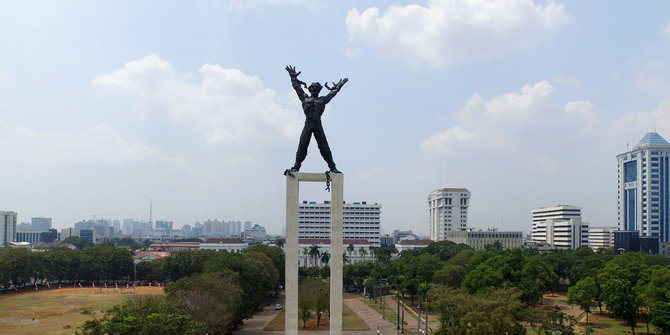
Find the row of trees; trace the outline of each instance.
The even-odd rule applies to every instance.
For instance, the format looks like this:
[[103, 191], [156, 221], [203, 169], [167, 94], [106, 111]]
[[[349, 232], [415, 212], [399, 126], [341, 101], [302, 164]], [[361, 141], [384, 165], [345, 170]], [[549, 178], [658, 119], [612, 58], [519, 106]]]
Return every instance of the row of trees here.
[[[246, 249], [241, 253], [218, 252], [209, 250], [187, 251], [179, 251], [168, 257], [138, 264], [138, 272], [142, 269], [144, 276], [165, 278], [170, 283], [165, 286], [166, 297], [160, 298], [134, 298], [109, 310], [101, 317], [94, 316], [80, 327], [80, 334], [85, 335], [120, 334], [229, 334], [246, 318], [250, 317], [272, 297], [276, 295], [283, 284], [284, 255], [282, 249], [261, 245], [257, 245]], [[166, 314], [172, 316], [166, 319]]]
[[[345, 287], [361, 290], [366, 288], [372, 299], [380, 286], [392, 286], [402, 297], [409, 295], [411, 305], [427, 303], [433, 309], [439, 311], [444, 308], [439, 301], [458, 301], [458, 296], [474, 307], [480, 296], [488, 299], [499, 290], [515, 290], [504, 294], [514, 297], [530, 311], [536, 311], [535, 305], [542, 302], [544, 292], [569, 290], [570, 302], [581, 306], [590, 313], [593, 306], [605, 306], [615, 317], [622, 318], [633, 327], [639, 315], [662, 331], [669, 332], [668, 303], [670, 299], [670, 260], [664, 257], [633, 253], [618, 256], [609, 251], [596, 253], [586, 247], [575, 251], [561, 250], [541, 254], [532, 249], [520, 249], [504, 250], [499, 244], [489, 245], [486, 250], [476, 251], [464, 245], [458, 245], [448, 241], [433, 243], [424, 249], [405, 251], [396, 259], [345, 265], [344, 278]], [[520, 323], [528, 322], [529, 318], [540, 324], [565, 330], [558, 333], [571, 333], [570, 320], [564, 316], [527, 313], [516, 319]], [[462, 312], [466, 321], [473, 317], [470, 313]], [[478, 333], [473, 328], [464, 333]], [[549, 318], [561, 322], [544, 322]], [[470, 320], [465, 325], [473, 325]]]
[[97, 246], [79, 250], [73, 250], [66, 248], [60, 248], [52, 249], [41, 252], [35, 252], [22, 248], [0, 248], [0, 287], [7, 289], [22, 287], [26, 285], [33, 285], [44, 280], [56, 283], [76, 281], [93, 282], [99, 282], [107, 280], [119, 280], [132, 279], [133, 269], [133, 261], [132, 254], [126, 249], [107, 246]]

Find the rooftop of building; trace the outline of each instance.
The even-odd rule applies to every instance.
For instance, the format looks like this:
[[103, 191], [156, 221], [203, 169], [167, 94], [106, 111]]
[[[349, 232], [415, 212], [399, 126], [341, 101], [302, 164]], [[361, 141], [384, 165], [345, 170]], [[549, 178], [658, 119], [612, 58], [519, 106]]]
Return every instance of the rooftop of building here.
[[444, 188], [436, 190], [433, 192], [469, 192], [469, 190], [465, 188]]
[[407, 240], [403, 240], [398, 243], [401, 245], [428, 245], [433, 242], [432, 240], [428, 239], [421, 239], [413, 240], [409, 239]]
[[644, 137], [640, 141], [633, 149], [640, 149], [652, 146], [664, 146], [670, 148], [670, 144], [660, 135], [655, 131], [645, 134]]
[[[330, 238], [300, 238], [298, 242], [301, 245], [310, 245], [314, 244], [319, 245], [330, 245]], [[370, 245], [369, 241], [366, 239], [343, 239], [343, 245], [350, 245], [348, 244], [357, 245]], [[279, 241], [285, 245], [287, 239], [283, 238], [279, 238], [275, 240], [275, 245]]]
[[209, 243], [228, 244], [240, 244], [245, 243], [242, 239], [238, 238], [210, 238], [205, 241], [205, 243]]

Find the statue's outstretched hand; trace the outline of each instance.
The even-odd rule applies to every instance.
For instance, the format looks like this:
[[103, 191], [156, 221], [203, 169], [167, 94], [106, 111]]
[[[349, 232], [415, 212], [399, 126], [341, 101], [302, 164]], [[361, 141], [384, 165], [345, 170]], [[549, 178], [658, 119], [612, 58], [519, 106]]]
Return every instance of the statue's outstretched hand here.
[[296, 72], [296, 70], [294, 66], [290, 66], [290, 65], [285, 68], [291, 77], [298, 77], [296, 76], [300, 75], [301, 71], [300, 72]]
[[342, 87], [347, 81], [348, 83], [348, 78], [343, 78], [345, 79], [341, 79], [337, 84], [334, 84], [338, 87]]

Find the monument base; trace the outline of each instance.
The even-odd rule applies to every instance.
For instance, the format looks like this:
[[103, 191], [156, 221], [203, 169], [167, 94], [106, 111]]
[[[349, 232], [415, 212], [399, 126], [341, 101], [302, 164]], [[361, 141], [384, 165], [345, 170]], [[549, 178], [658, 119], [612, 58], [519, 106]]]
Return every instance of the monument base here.
[[330, 181], [331, 195], [331, 228], [330, 235], [331, 245], [330, 272], [330, 335], [342, 334], [342, 306], [343, 282], [343, 173], [314, 173], [294, 172], [286, 177], [286, 232], [285, 255], [286, 259], [285, 274], [286, 285], [285, 316], [285, 334], [298, 335], [298, 275], [299, 257], [298, 240], [299, 186], [300, 182], [325, 182]]

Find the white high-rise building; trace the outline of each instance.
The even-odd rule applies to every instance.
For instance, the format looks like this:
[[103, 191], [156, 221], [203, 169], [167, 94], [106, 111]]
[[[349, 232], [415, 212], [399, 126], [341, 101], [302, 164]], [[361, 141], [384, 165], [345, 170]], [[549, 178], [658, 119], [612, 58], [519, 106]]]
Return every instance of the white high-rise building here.
[[430, 239], [434, 241], [439, 241], [447, 239], [447, 232], [452, 231], [464, 231], [467, 227], [468, 223], [467, 214], [471, 195], [470, 191], [464, 188], [443, 188], [431, 192], [428, 197], [429, 214], [430, 224]]
[[582, 222], [580, 207], [565, 205], [559, 205], [554, 207], [537, 208], [532, 211], [532, 224], [531, 239], [536, 242], [544, 241], [554, 248], [559, 248], [576, 249], [583, 246], [588, 246], [589, 232], [588, 223]]
[[646, 134], [638, 144], [631, 150], [617, 156], [618, 166], [618, 190], [617, 194], [618, 204], [618, 229], [628, 231], [638, 231], [641, 236], [658, 236], [661, 242], [670, 242], [670, 144], [656, 132], [651, 132]]
[[17, 217], [17, 213], [10, 211], [0, 211], [0, 247], [6, 247], [10, 242], [14, 242], [15, 238], [16, 227]]
[[[373, 246], [380, 247], [380, 221], [381, 205], [376, 203], [372, 204], [364, 202], [345, 203], [343, 210], [343, 239], [351, 239], [366, 240]], [[303, 201], [299, 206], [299, 225], [298, 234], [300, 239], [309, 239], [313, 238], [326, 239], [330, 238], [330, 220], [331, 205], [329, 200], [322, 203]]]

